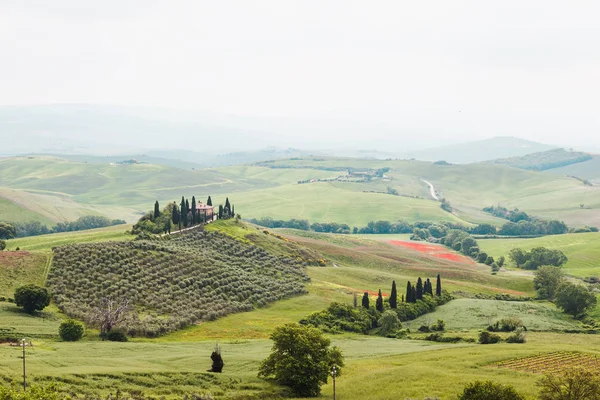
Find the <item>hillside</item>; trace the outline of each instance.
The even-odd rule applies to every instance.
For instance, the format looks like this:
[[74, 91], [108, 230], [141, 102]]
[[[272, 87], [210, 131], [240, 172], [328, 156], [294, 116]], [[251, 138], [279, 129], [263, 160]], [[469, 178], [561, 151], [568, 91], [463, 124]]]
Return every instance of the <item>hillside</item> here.
[[593, 158], [587, 161], [562, 167], [553, 169], [546, 172], [558, 175], [569, 176], [574, 176], [581, 179], [586, 179], [591, 181], [596, 184], [600, 184], [600, 155], [593, 155]]
[[592, 154], [562, 149], [554, 149], [546, 151], [528, 154], [523, 156], [499, 159], [488, 161], [488, 163], [505, 165], [517, 168], [536, 171], [542, 171], [549, 170], [585, 162], [593, 159]]
[[534, 142], [513, 137], [494, 137], [494, 138], [464, 143], [433, 148], [408, 153], [404, 156], [426, 161], [433, 161], [444, 160], [451, 163], [462, 164], [474, 163], [491, 160], [512, 157], [517, 157], [532, 153], [540, 152], [552, 149], [557, 147], [541, 143]]

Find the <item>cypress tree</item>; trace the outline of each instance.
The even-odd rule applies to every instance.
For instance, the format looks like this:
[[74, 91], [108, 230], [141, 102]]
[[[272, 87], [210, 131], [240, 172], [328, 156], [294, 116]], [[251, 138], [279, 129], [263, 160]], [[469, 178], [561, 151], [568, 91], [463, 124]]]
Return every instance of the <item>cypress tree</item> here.
[[401, 299], [402, 303], [406, 302], [405, 301], [405, 296], [406, 295], [402, 294]]
[[212, 204], [213, 206], [211, 197], [209, 194], [207, 201], [207, 203], [205, 203], [209, 206], [212, 206]]
[[390, 307], [393, 309], [396, 309], [397, 307], [397, 292], [395, 280], [392, 283], [392, 287], [389, 300]]
[[191, 207], [192, 217], [192, 225], [194, 225], [198, 222], [196, 214], [197, 214], [196, 209], [196, 203], [195, 196], [193, 196], [192, 199]]
[[427, 278], [426, 282], [426, 286], [427, 288], [426, 293], [432, 296], [433, 296], [433, 291], [432, 284], [429, 278]]
[[406, 295], [406, 302], [408, 303], [412, 302], [412, 286], [410, 281], [407, 282]]
[[357, 308], [358, 304], [357, 296], [357, 292], [354, 292], [353, 295], [353, 304], [354, 308]]
[[234, 205], [232, 205], [232, 209], [231, 213], [232, 217], [235, 217], [235, 210]]
[[383, 300], [382, 296], [381, 289], [379, 289], [377, 301], [376, 299], [376, 308], [379, 312], [383, 312]]
[[367, 310], [369, 307], [369, 297], [368, 292], [364, 292], [362, 299], [362, 307], [366, 308]]
[[179, 221], [179, 214], [177, 205], [174, 201], [172, 209], [172, 216], [171, 218], [174, 225], [178, 225]]
[[156, 201], [154, 207], [154, 219], [158, 218], [160, 215], [160, 210], [159, 203], [160, 202]]
[[419, 277], [417, 281], [416, 288], [416, 299], [418, 300], [422, 300], [423, 298], [423, 283], [420, 277]]
[[226, 199], [224, 210], [225, 217], [227, 217], [227, 218], [231, 216], [231, 206], [228, 197]]
[[417, 299], [417, 294], [415, 286], [412, 286], [411, 289], [411, 301], [412, 303], [416, 303]]
[[222, 205], [219, 205], [218, 218], [219, 219], [223, 219], [223, 216], [224, 210]]
[[180, 210], [179, 227], [181, 228], [182, 223], [185, 226], [187, 218], [185, 198], [182, 195], [182, 198], [180, 206]]
[[437, 275], [436, 290], [436, 294], [437, 296], [441, 296], [442, 292], [441, 279], [440, 274]]

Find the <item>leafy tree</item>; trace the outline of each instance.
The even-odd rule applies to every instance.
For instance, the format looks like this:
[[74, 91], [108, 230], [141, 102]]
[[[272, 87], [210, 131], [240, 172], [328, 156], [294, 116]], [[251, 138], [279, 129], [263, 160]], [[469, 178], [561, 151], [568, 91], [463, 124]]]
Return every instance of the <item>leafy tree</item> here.
[[2, 240], [0, 240], [0, 251], [4, 250], [6, 247], [6, 241]]
[[25, 312], [31, 313], [42, 310], [50, 304], [50, 296], [46, 288], [41, 287], [32, 284], [28, 284], [17, 288], [14, 294], [14, 298], [16, 306], [22, 307]]
[[330, 340], [326, 338], [320, 330], [310, 327], [306, 327], [296, 324], [287, 324], [274, 330], [270, 338], [274, 343], [271, 354], [261, 364], [259, 370], [259, 377], [272, 378], [279, 384], [290, 387], [296, 396], [305, 397], [317, 397], [320, 393], [320, 386], [326, 384], [332, 367], [336, 366], [338, 377], [341, 373], [344, 365], [342, 353], [337, 347], [330, 347]]
[[556, 292], [555, 301], [556, 305], [561, 308], [565, 312], [574, 316], [582, 315], [588, 309], [596, 305], [597, 300], [596, 296], [586, 287], [569, 283], [562, 283], [558, 288]]
[[520, 268], [527, 260], [525, 253], [522, 249], [518, 248], [513, 248], [515, 249], [511, 249], [509, 253], [509, 257], [513, 263], [515, 263], [516, 266]]
[[362, 299], [362, 307], [368, 309], [370, 305], [369, 302], [369, 297], [368, 292], [364, 292]]
[[538, 398], [541, 400], [600, 400], [600, 378], [597, 372], [592, 370], [579, 367], [565, 369], [561, 374], [548, 374], [535, 384], [541, 389]]
[[379, 288], [378, 296], [376, 302], [376, 307], [377, 311], [382, 312], [383, 312], [383, 299], [382, 294], [380, 289]]
[[442, 292], [441, 279], [440, 274], [437, 275], [436, 288], [436, 296], [441, 296]]
[[224, 363], [221, 355], [220, 346], [217, 344], [211, 355], [212, 364], [211, 369], [208, 371], [211, 372], [221, 373], [224, 366]]
[[490, 265], [494, 264], [494, 258], [492, 256], [488, 256], [485, 261], [485, 264], [489, 266], [492, 266]]
[[480, 263], [485, 263], [488, 257], [487, 253], [486, 253], [482, 251], [481, 253], [480, 251], [477, 257], [477, 262]]
[[499, 335], [491, 333], [487, 331], [483, 331], [479, 333], [479, 338], [478, 340], [480, 344], [492, 344], [500, 342], [501, 338]]
[[478, 243], [477, 242], [473, 237], [469, 236], [464, 238], [461, 242], [461, 252], [467, 256], [471, 256], [472, 255], [471, 250], [473, 247], [478, 247]]
[[553, 250], [540, 247], [538, 247], [526, 252], [521, 249], [513, 249], [510, 251], [509, 256], [514, 263], [520, 268], [532, 270], [536, 269], [541, 266], [547, 266], [549, 265], [558, 267], [563, 265], [568, 260], [564, 253], [559, 250]]
[[212, 204], [213, 206], [211, 197], [209, 194], [207, 201], [207, 203], [205, 203], [209, 206], [212, 206]]
[[159, 202], [157, 201], [156, 200], [154, 207], [154, 211], [153, 215], [154, 219], [158, 219], [160, 216], [161, 215], [160, 210]]
[[539, 298], [552, 300], [555, 296], [557, 289], [564, 281], [564, 276], [560, 267], [548, 266], [542, 266], [534, 272], [534, 278], [533, 282]]
[[505, 262], [505, 258], [506, 257], [502, 256], [501, 257], [500, 256], [496, 262], [499, 268], [502, 268], [504, 266]]
[[392, 310], [386, 310], [378, 320], [379, 329], [379, 333], [383, 335], [388, 335], [396, 333], [401, 327], [401, 323], [396, 312]]
[[0, 240], [6, 240], [14, 238], [17, 236], [17, 231], [15, 226], [11, 224], [3, 222], [0, 222]]
[[489, 381], [481, 382], [483, 381], [476, 381], [467, 385], [459, 396], [458, 400], [522, 400], [524, 399], [512, 386], [506, 386]]
[[423, 298], [423, 283], [421, 278], [419, 277], [417, 281], [416, 288], [416, 300], [422, 300]]
[[389, 299], [390, 308], [395, 309], [397, 308], [397, 292], [395, 280], [392, 283], [392, 287]]
[[63, 341], [76, 341], [80, 340], [83, 336], [84, 332], [84, 327], [81, 323], [71, 319], [62, 322], [59, 328], [59, 335]]

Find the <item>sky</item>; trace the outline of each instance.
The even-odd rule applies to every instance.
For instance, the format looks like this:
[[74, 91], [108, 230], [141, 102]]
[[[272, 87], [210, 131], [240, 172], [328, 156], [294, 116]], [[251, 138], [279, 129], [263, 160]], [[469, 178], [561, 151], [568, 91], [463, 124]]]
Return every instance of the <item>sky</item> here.
[[432, 145], [500, 136], [513, 136], [560, 145], [600, 147], [600, 23], [600, 3], [593, 1], [424, 1], [277, 0], [269, 1], [43, 0], [0, 0], [0, 105], [25, 105], [75, 103], [153, 107], [216, 116], [226, 125], [230, 115], [234, 124], [249, 120], [277, 137], [274, 144], [302, 142], [370, 146], [384, 149], [406, 145]]

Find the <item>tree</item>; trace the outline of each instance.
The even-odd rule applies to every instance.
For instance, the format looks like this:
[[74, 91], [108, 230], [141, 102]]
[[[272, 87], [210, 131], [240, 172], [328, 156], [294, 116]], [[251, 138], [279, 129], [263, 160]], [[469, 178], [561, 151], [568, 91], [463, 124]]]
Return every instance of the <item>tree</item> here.
[[502, 268], [505, 263], [505, 258], [506, 257], [502, 256], [501, 257], [500, 256], [496, 262], [499, 268]]
[[597, 299], [595, 295], [586, 287], [569, 283], [563, 283], [558, 288], [556, 292], [555, 301], [556, 305], [561, 308], [565, 312], [574, 316], [582, 315], [586, 310], [596, 305]]
[[339, 377], [344, 365], [342, 353], [337, 347], [330, 347], [330, 340], [323, 336], [322, 332], [315, 328], [303, 326], [294, 323], [275, 328], [270, 338], [274, 343], [271, 354], [261, 364], [259, 370], [259, 377], [272, 378], [279, 384], [290, 387], [296, 396], [305, 397], [317, 397], [320, 393], [320, 386], [327, 383], [332, 367], [335, 366]]
[[432, 296], [433, 296], [433, 290], [431, 282], [429, 278], [427, 278], [424, 285], [424, 294], [428, 294]]
[[390, 308], [395, 309], [397, 308], [397, 292], [395, 280], [392, 282], [392, 286], [391, 293], [389, 299]]
[[0, 251], [4, 250], [6, 247], [6, 241], [2, 240], [0, 240]]
[[383, 299], [382, 294], [380, 289], [379, 288], [378, 296], [376, 302], [376, 307], [377, 311], [382, 312], [383, 312]]
[[14, 238], [17, 236], [17, 231], [15, 226], [11, 224], [3, 222], [0, 222], [0, 240], [6, 240]]
[[368, 292], [364, 292], [362, 299], [362, 307], [368, 309], [370, 305], [369, 302], [369, 297]]
[[405, 299], [406, 297], [406, 302], [409, 303], [413, 302], [412, 297], [412, 286], [410, 281], [407, 282], [406, 294]]
[[80, 340], [83, 336], [84, 332], [84, 327], [81, 323], [71, 319], [62, 322], [59, 328], [59, 335], [63, 341], [76, 341]]
[[467, 385], [459, 396], [459, 400], [522, 400], [525, 398], [517, 393], [515, 389], [511, 386], [506, 386], [489, 381], [481, 382], [483, 381], [476, 381]]
[[153, 217], [154, 219], [158, 219], [160, 216], [161, 215], [160, 210], [159, 202], [157, 201], [156, 201], [154, 206], [154, 210]]
[[50, 304], [50, 296], [46, 288], [41, 287], [32, 284], [28, 284], [17, 288], [14, 294], [14, 299], [17, 306], [22, 307], [25, 312], [31, 313], [42, 310]]
[[561, 374], [549, 374], [545, 376], [535, 384], [541, 389], [538, 398], [541, 400], [600, 400], [600, 378], [597, 372], [579, 367], [565, 369]]
[[224, 366], [224, 363], [221, 355], [220, 346], [217, 344], [211, 355], [212, 364], [211, 369], [208, 371], [211, 372], [221, 373]]
[[224, 215], [224, 209], [222, 205], [219, 205], [218, 214], [218, 219], [223, 219]]
[[91, 310], [88, 319], [90, 324], [100, 327], [100, 335], [103, 339], [117, 326], [122, 323], [128, 313], [132, 311], [132, 308], [128, 299], [117, 301], [113, 299], [106, 298], [102, 298], [99, 305]]
[[179, 222], [180, 228], [183, 223], [184, 227], [187, 219], [186, 204], [185, 199], [182, 195], [182, 197], [180, 205], [180, 215]]
[[209, 195], [207, 200], [207, 204], [208, 206], [212, 206], [213, 205], [212, 202], [211, 196]]
[[525, 254], [523, 250], [519, 248], [514, 248], [516, 249], [511, 249], [509, 253], [509, 257], [515, 264], [519, 269], [527, 260]]
[[401, 327], [401, 323], [396, 312], [392, 310], [386, 310], [383, 314], [378, 321], [379, 329], [379, 333], [385, 335], [393, 334], [397, 332]]
[[173, 203], [172, 211], [172, 215], [171, 219], [174, 225], [178, 225], [179, 223], [179, 211], [176, 203]]
[[190, 216], [190, 207], [189, 200], [186, 199], [185, 202], [185, 207], [184, 226], [186, 226], [191, 225]]
[[191, 210], [192, 216], [192, 225], [195, 225], [198, 221], [197, 222], [196, 211], [196, 203], [195, 196], [192, 196]]
[[437, 275], [436, 288], [436, 296], [441, 296], [442, 292], [441, 279], [440, 274]]
[[548, 266], [542, 266], [534, 272], [534, 278], [533, 282], [539, 298], [553, 300], [557, 290], [564, 280], [564, 276], [560, 267]]
[[224, 214], [226, 218], [229, 218], [231, 215], [231, 206], [228, 198], [227, 196], [224, 208]]
[[421, 278], [419, 277], [417, 281], [416, 288], [416, 300], [422, 300], [423, 298], [423, 283]]

